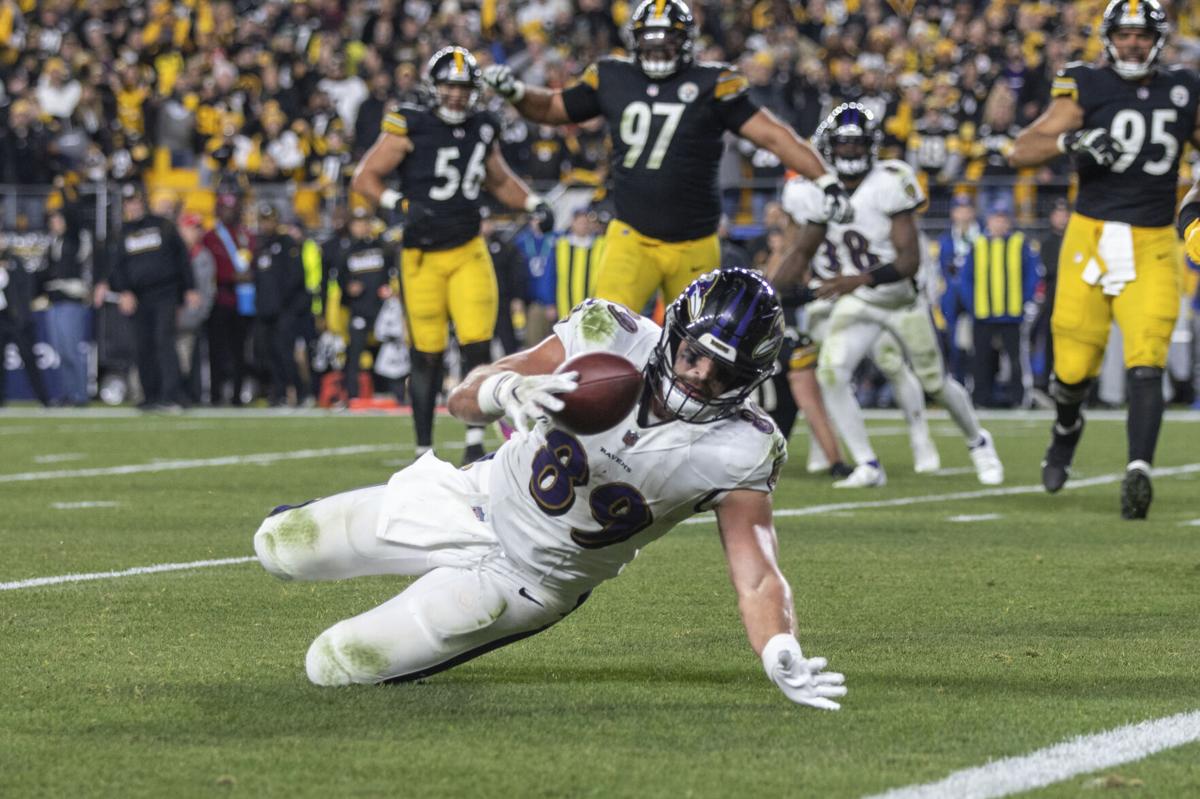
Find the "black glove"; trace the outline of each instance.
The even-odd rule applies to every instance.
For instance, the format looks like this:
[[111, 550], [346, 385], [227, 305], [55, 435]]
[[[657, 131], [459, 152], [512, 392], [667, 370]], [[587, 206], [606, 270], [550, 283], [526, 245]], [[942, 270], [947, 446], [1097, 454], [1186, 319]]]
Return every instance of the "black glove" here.
[[539, 230], [544, 234], [548, 233], [554, 230], [555, 218], [553, 210], [548, 203], [543, 201], [538, 203], [530, 213], [530, 220], [537, 225]]
[[1087, 157], [1100, 166], [1109, 167], [1119, 159], [1123, 153], [1121, 145], [1105, 128], [1094, 128], [1068, 132], [1059, 137], [1058, 147], [1062, 152]]

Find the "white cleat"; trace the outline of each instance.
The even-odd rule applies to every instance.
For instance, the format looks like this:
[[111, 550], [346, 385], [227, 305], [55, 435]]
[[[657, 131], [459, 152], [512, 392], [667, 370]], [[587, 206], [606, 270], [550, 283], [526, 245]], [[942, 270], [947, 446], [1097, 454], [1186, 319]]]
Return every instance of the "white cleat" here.
[[926, 474], [936, 472], [941, 468], [940, 455], [932, 439], [927, 436], [911, 436], [910, 441], [914, 464], [914, 471], [918, 474]]
[[982, 442], [969, 450], [979, 481], [985, 485], [1000, 485], [1004, 479], [1004, 473], [1003, 466], [995, 449], [992, 438], [989, 432], [981, 429]]
[[858, 465], [850, 475], [844, 479], [833, 483], [833, 488], [863, 488], [880, 487], [886, 485], [886, 474], [877, 461], [874, 461]]

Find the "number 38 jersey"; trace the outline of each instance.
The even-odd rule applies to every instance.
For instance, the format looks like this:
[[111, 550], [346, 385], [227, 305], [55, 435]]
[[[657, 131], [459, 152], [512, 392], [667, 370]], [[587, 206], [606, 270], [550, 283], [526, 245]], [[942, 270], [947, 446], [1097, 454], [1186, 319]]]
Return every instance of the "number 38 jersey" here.
[[[840, 274], [855, 275], [895, 261], [897, 254], [891, 238], [892, 216], [919, 208], [926, 200], [911, 166], [901, 160], [884, 160], [875, 163], [851, 196], [854, 218], [849, 224], [825, 223], [824, 194], [813, 182], [795, 177], [785, 185], [781, 200], [784, 210], [799, 224], [826, 224], [826, 237], [812, 261], [813, 275], [826, 279]], [[897, 307], [911, 303], [917, 297], [914, 281], [906, 280], [894, 283], [856, 289], [855, 295], [875, 304]]]
[[564, 91], [562, 97], [568, 117], [577, 123], [602, 115], [609, 123], [613, 148], [611, 159], [617, 218], [647, 236], [670, 242], [693, 240], [715, 234], [721, 213], [717, 176], [723, 148], [723, 131], [737, 132], [759, 109], [747, 96], [748, 80], [727, 63], [693, 63], [662, 80], [651, 80], [631, 58], [605, 57], [587, 67], [579, 83]]
[[[496, 453], [490, 468], [489, 488], [491, 524], [507, 556], [540, 576], [544, 584], [589, 586], [616, 575], [646, 545], [688, 517], [713, 507], [732, 489], [743, 488], [771, 492], [786, 458], [786, 442], [769, 417], [750, 402], [737, 415], [709, 424], [690, 424], [678, 421], [646, 427], [638, 424], [638, 408], [611, 430], [595, 435], [577, 435], [555, 428], [534, 431], [526, 438], [507, 441]], [[614, 303], [588, 299], [554, 327], [568, 357], [599, 349], [622, 355], [641, 368], [647, 363], [662, 331], [657, 325]]]
[[1085, 216], [1106, 221], [1118, 221], [1141, 227], [1161, 227], [1173, 224], [1180, 157], [1195, 128], [1200, 100], [1200, 75], [1182, 68], [1156, 69], [1145, 82], [1124, 80], [1108, 67], [1096, 67], [1071, 63], [1058, 73], [1052, 86], [1052, 96], [1073, 99], [1084, 111], [1083, 129], [1103, 128], [1122, 146], [1123, 154], [1111, 167], [1103, 167], [1086, 158], [1078, 159], [1079, 188], [1075, 211]]
[[404, 103], [396, 111], [385, 114], [381, 128], [384, 133], [408, 137], [414, 146], [398, 167], [400, 187], [409, 204], [407, 222], [404, 233], [404, 247], [433, 251], [450, 249], [461, 245], [480, 234], [480, 192], [485, 177], [487, 156], [501, 129], [499, 120], [489, 112], [472, 113], [461, 125], [449, 125], [425, 107]]

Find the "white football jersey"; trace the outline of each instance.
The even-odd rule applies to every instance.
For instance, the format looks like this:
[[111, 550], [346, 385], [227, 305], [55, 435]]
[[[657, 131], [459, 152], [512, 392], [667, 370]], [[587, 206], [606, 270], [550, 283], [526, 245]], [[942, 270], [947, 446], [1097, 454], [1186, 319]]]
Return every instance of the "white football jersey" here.
[[[770, 418], [750, 401], [731, 417], [705, 425], [675, 421], [642, 428], [636, 407], [622, 423], [598, 435], [575, 435], [556, 428], [533, 431], [527, 438], [509, 440], [496, 453], [489, 472], [490, 522], [506, 554], [554, 588], [566, 585], [590, 586], [616, 575], [646, 545], [690, 516], [712, 508], [732, 489], [772, 491], [786, 457], [786, 442]], [[598, 349], [622, 355], [643, 369], [662, 333], [658, 325], [614, 303], [588, 299], [554, 327], [569, 357]]]
[[[824, 222], [824, 192], [813, 182], [796, 177], [785, 185], [782, 197], [783, 208], [800, 224], [810, 223], [827, 224], [826, 238], [813, 259], [812, 270], [817, 277], [826, 278], [839, 274], [855, 275], [895, 261], [896, 251], [891, 239], [891, 220], [894, 215], [916, 209], [924, 203], [925, 198], [912, 168], [902, 160], [884, 160], [875, 163], [851, 196], [854, 218], [849, 224]], [[913, 281], [905, 280], [876, 287], [860, 287], [854, 293], [869, 302], [894, 307], [910, 303], [917, 297]]]

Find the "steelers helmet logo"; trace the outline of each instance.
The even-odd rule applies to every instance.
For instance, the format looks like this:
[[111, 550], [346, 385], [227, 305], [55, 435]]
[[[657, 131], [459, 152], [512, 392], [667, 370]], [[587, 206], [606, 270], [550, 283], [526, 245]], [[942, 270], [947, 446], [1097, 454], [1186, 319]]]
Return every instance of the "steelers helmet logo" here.
[[1182, 108], [1186, 106], [1189, 100], [1189, 93], [1186, 87], [1182, 85], [1174, 85], [1169, 92], [1169, 97], [1172, 103], [1176, 106]]
[[699, 89], [695, 83], [689, 81], [682, 84], [678, 90], [678, 98], [685, 103], [691, 103], [698, 97]]

